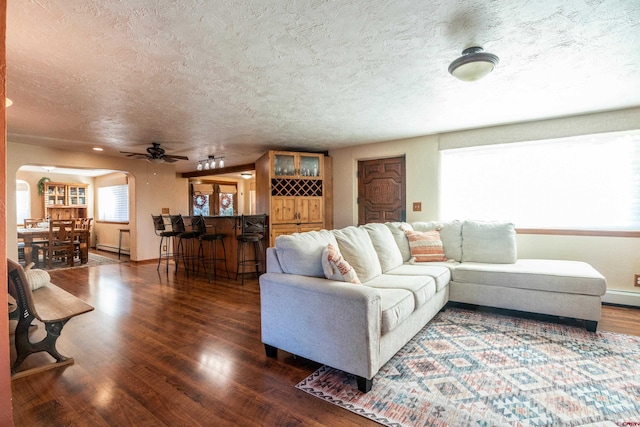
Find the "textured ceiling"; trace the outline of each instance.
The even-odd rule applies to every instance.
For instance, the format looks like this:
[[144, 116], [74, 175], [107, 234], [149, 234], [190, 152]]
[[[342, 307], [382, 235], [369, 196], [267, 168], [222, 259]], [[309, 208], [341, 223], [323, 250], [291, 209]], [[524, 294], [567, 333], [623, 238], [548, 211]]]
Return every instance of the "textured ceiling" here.
[[[415, 0], [371, 1], [269, 0], [234, 1], [68, 0], [60, 1], [22, 0], [7, 2], [7, 94], [15, 103], [7, 111], [9, 140], [82, 150], [104, 146], [103, 155], [118, 155], [118, 150], [142, 152], [153, 141], [161, 142], [169, 154], [188, 155], [192, 160], [175, 163], [177, 171], [195, 170], [195, 161], [212, 154], [225, 156], [228, 166], [253, 162], [266, 150], [276, 148], [317, 150], [499, 124], [630, 107], [640, 105], [640, 0], [521, 0], [435, 1]], [[480, 45], [501, 58], [498, 68], [485, 79], [471, 84], [458, 81], [447, 73], [448, 64], [470, 45]]]

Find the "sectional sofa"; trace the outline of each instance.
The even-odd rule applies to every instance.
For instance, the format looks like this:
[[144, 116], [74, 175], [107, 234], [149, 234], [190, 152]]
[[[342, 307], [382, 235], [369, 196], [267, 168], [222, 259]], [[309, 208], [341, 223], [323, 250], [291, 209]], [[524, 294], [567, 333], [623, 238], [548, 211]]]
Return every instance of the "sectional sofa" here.
[[277, 237], [275, 247], [267, 248], [267, 272], [260, 276], [262, 340], [268, 357], [276, 357], [278, 349], [354, 374], [361, 392], [371, 390], [373, 378], [380, 368], [450, 301], [583, 319], [588, 330], [595, 331], [601, 314], [601, 298], [606, 290], [606, 279], [586, 262], [561, 260], [517, 259], [516, 234], [512, 222], [457, 221], [372, 224], [335, 230], [316, 231]]

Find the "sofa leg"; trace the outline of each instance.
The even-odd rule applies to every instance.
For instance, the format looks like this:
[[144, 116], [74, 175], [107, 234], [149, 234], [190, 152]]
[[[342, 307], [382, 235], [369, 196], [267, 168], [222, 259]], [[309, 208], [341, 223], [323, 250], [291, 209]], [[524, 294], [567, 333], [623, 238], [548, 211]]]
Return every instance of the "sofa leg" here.
[[358, 390], [364, 393], [367, 393], [371, 390], [372, 386], [372, 379], [368, 379], [360, 376], [356, 376]]
[[267, 344], [264, 344], [266, 356], [270, 358], [277, 358], [277, 347], [272, 346]]
[[586, 326], [586, 330], [590, 332], [596, 332], [598, 322], [596, 321], [585, 320]]

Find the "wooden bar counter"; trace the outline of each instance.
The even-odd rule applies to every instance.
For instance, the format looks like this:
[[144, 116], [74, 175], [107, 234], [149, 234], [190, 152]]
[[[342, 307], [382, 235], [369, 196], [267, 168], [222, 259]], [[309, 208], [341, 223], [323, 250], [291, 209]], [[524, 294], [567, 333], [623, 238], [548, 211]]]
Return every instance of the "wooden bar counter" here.
[[[226, 252], [226, 262], [230, 278], [235, 278], [238, 256], [237, 257], [238, 243], [236, 238], [241, 232], [241, 216], [205, 216], [205, 223], [207, 227], [206, 233], [221, 233], [225, 235], [223, 240]], [[262, 242], [266, 253], [266, 248], [269, 243], [269, 239], [268, 218]], [[218, 277], [226, 277], [223, 262], [218, 262], [216, 265]], [[209, 257], [210, 246], [209, 242], [203, 242], [204, 255], [207, 260]], [[191, 217], [185, 215], [184, 221], [187, 231], [191, 231]], [[246, 260], [253, 259], [253, 250], [248, 248], [246, 254]], [[219, 242], [217, 243], [217, 256], [221, 258], [221, 246]], [[262, 255], [262, 269], [266, 269], [265, 258], [265, 252]]]

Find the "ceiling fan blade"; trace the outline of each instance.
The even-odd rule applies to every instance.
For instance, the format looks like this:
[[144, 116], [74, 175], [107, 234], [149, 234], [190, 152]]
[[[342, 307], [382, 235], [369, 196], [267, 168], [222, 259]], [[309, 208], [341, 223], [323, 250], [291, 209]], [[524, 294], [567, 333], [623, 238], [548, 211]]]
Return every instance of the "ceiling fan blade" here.
[[168, 156], [164, 156], [160, 158], [165, 161], [164, 162], [168, 163], [172, 163], [177, 162], [177, 159], [172, 158]]
[[118, 153], [124, 154], [128, 156], [147, 156], [149, 155], [144, 153], [140, 153], [128, 152], [121, 151]]
[[173, 155], [169, 155], [167, 154], [163, 156], [166, 158], [171, 158], [175, 160], [189, 160], [187, 156]]

